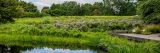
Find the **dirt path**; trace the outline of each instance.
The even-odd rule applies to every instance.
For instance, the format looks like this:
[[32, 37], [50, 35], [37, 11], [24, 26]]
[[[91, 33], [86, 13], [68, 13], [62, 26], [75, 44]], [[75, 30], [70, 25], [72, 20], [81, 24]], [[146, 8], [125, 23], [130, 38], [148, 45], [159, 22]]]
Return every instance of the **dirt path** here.
[[116, 35], [114, 36], [125, 37], [129, 39], [132, 39], [140, 41], [143, 40], [147, 40], [160, 41], [160, 34], [155, 34], [147, 35], [135, 34], [131, 34], [123, 33], [119, 33]]

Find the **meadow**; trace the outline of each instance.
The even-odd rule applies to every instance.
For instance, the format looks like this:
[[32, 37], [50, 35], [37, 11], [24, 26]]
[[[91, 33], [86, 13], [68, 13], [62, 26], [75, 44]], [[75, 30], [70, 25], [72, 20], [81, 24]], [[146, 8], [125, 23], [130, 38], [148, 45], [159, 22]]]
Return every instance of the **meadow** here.
[[12, 23], [9, 23], [0, 25], [0, 44], [17, 45], [33, 46], [40, 45], [60, 45], [86, 47], [91, 47], [98, 48], [103, 50], [107, 50], [110, 53], [159, 53], [160, 51], [159, 43], [152, 41], [148, 41], [138, 42], [130, 40], [123, 38], [116, 37], [111, 35], [109, 32], [115, 30], [125, 30], [129, 31], [134, 27], [142, 24], [142, 21], [136, 18], [138, 17], [135, 16], [61, 16], [57, 17], [49, 17], [31, 18], [17, 18], [15, 19], [16, 21]]

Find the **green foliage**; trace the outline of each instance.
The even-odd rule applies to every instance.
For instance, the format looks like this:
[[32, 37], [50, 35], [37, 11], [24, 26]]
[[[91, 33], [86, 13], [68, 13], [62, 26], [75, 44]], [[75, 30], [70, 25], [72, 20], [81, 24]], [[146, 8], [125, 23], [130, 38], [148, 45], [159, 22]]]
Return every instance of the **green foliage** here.
[[141, 27], [143, 26], [139, 27], [137, 27], [132, 30], [132, 32], [139, 34], [150, 35], [151, 34], [160, 33], [160, 25], [147, 25], [145, 26]]
[[57, 16], [64, 15], [64, 12], [58, 9], [54, 9], [56, 10], [50, 10], [49, 13], [51, 16]]
[[0, 13], [1, 11], [0, 16], [0, 23], [3, 22], [10, 22], [14, 21], [13, 18], [14, 16], [15, 18], [15, 14], [16, 15], [18, 10], [16, 9], [18, 2], [18, 0], [0, 0]]
[[93, 15], [98, 15], [96, 16], [101, 15], [101, 12], [99, 10], [95, 9], [93, 12]]
[[160, 43], [158, 43], [156, 48], [154, 48], [157, 53], [160, 53], [159, 49], [160, 49], [159, 45], [160, 47]]
[[[115, 37], [114, 37], [110, 35], [105, 32], [101, 32], [97, 30], [102, 29], [108, 28], [106, 26], [101, 28], [101, 26], [104, 26], [104, 24], [111, 26], [111, 27], [119, 29], [119, 27], [124, 26], [122, 27], [127, 26], [122, 24], [126, 23], [130, 23], [129, 22], [124, 20], [130, 19], [132, 20], [132, 17], [130, 16], [107, 16], [109, 17], [103, 16], [85, 16], [79, 17], [75, 16], [71, 16], [65, 17], [67, 16], [61, 16], [63, 17], [58, 17], [50, 18], [52, 17], [38, 18], [21, 18], [17, 19], [15, 23], [6, 24], [0, 25], [0, 43], [5, 44], [17, 44], [19, 43], [24, 44], [26, 43], [30, 45], [65, 45], [66, 46], [70, 45], [83, 47], [85, 46], [98, 48], [107, 49], [109, 53], [158, 53], [159, 47], [159, 45], [155, 42], [150, 41], [138, 42], [130, 41], [126, 39]], [[80, 31], [76, 28], [74, 28], [78, 26], [79, 29], [79, 27], [85, 27], [82, 29], [87, 30], [87, 31], [88, 32]], [[135, 25], [135, 23], [131, 21], [131, 25]], [[109, 24], [105, 24], [112, 21], [114, 22]], [[91, 30], [96, 32], [90, 32], [88, 30]], [[86, 26], [90, 28], [88, 29], [85, 28]], [[119, 21], [118, 22], [116, 21], [115, 23], [115, 20], [115, 19]], [[121, 24], [119, 24], [121, 22], [125, 22]], [[124, 19], [123, 21], [121, 21], [119, 20]], [[117, 23], [118, 25], [118, 27], [116, 25]], [[136, 22], [138, 21], [133, 20]], [[110, 21], [108, 20], [112, 20]], [[111, 25], [113, 24], [113, 26]], [[69, 29], [68, 27], [69, 25]], [[46, 21], [47, 20], [49, 21]], [[92, 21], [89, 21], [90, 20]]]
[[11, 35], [5, 34], [0, 34], [0, 43], [3, 44], [19, 45], [24, 46], [34, 46], [41, 45], [45, 46], [43, 45], [50, 46], [54, 46], [52, 45], [57, 46], [67, 46], [65, 45], [70, 46], [77, 46], [81, 47], [88, 46], [86, 43], [89, 41], [87, 40], [86, 40], [79, 38], [74, 38], [64, 37], [60, 37], [46, 36], [40, 36], [32, 35], [28, 35], [22, 34], [24, 35], [18, 34], [9, 34]]
[[25, 12], [38, 12], [38, 11], [37, 7], [33, 4], [31, 3], [27, 3], [23, 1], [21, 1], [20, 0], [19, 5], [23, 7]]
[[140, 27], [137, 27], [133, 29], [132, 32], [139, 34], [141, 34], [142, 31]]
[[[135, 15], [136, 11], [136, 2], [125, 1], [117, 0], [119, 1], [114, 0], [113, 2], [115, 3], [111, 5], [110, 6], [105, 4], [106, 1], [103, 2], [105, 3], [100, 2], [96, 2], [93, 4], [85, 3], [87, 4], [80, 4], [76, 2], [72, 1], [68, 2], [65, 2], [61, 4], [53, 4], [50, 9], [49, 12], [50, 15], [53, 16], [93, 16], [98, 15], [96, 16], [109, 15], [122, 15], [120, 16], [127, 15]], [[111, 1], [110, 2], [111, 4]]]
[[43, 15], [42, 14], [38, 12], [37, 7], [30, 3], [23, 2], [18, 0], [0, 0], [0, 13], [1, 11], [0, 16], [0, 23], [4, 22], [2, 23], [7, 22], [13, 22], [14, 21], [13, 18], [26, 17], [42, 17]]
[[43, 7], [43, 10], [42, 8], [41, 13], [45, 16], [50, 16], [49, 13], [49, 7]]
[[79, 34], [77, 31], [73, 30], [68, 30], [61, 28], [61, 29], [53, 27], [52, 25], [45, 25], [41, 24], [37, 25], [30, 25], [20, 24], [10, 25], [8, 24], [5, 28], [5, 26], [0, 28], [0, 30], [3, 30], [0, 32], [5, 33], [10, 33], [15, 34], [19, 33], [17, 34], [22, 34], [37, 35], [45, 35], [49, 36], [47, 35], [62, 37], [73, 37], [78, 38], [83, 37], [80, 32]]
[[79, 15], [80, 7], [80, 6], [77, 2], [73, 1], [69, 1], [71, 2], [65, 2], [61, 4], [53, 4], [50, 9], [49, 12], [50, 15], [53, 16], [74, 16]]
[[144, 19], [146, 23], [150, 23], [159, 24], [160, 22], [160, 13], [153, 13], [141, 19]]
[[19, 5], [21, 8], [21, 15], [17, 15], [18, 18], [29, 17], [34, 17], [32, 18], [37, 17], [41, 17], [46, 15], [41, 13], [40, 13], [35, 5], [31, 3], [27, 3], [23, 1], [21, 1], [20, 0]]
[[[87, 33], [83, 33], [82, 35], [86, 35], [89, 37], [83, 38], [78, 38], [62, 37], [46, 36], [28, 35], [22, 34], [24, 35], [16, 34], [0, 34], [0, 43], [5, 44], [20, 45], [24, 46], [23, 45], [27, 46], [36, 45], [52, 45], [50, 46], [54, 45], [59, 46], [63, 45], [72, 46], [77, 46], [82, 47], [86, 46], [94, 48], [100, 48], [104, 47], [103, 48], [108, 50], [108, 52], [113, 53], [158, 53], [159, 49], [158, 50], [159, 45], [155, 42], [147, 41], [138, 43], [133, 41], [129, 41], [129, 40], [116, 37], [113, 37], [105, 33], [93, 32], [95, 33], [91, 32], [85, 32]], [[26, 45], [27, 44], [29, 45]]]
[[42, 17], [46, 15], [38, 12], [24, 12], [24, 13], [21, 18], [26, 17], [34, 18], [38, 17]]
[[148, 25], [144, 27], [143, 30], [143, 34], [149, 34], [160, 33], [160, 25]]
[[88, 4], [83, 4], [81, 7], [81, 15], [90, 15], [88, 16], [92, 15], [92, 5], [87, 3]]
[[105, 6], [109, 8], [108, 11], [109, 12], [109, 10], [113, 12], [110, 12], [111, 13], [113, 13], [113, 15], [118, 15], [122, 16], [127, 15], [135, 15], [136, 13], [136, 2], [133, 2], [133, 0], [103, 0]]
[[[27, 20], [27, 18], [23, 19], [18, 19], [20, 20], [16, 21], [22, 24], [39, 24], [43, 23], [50, 24], [54, 24], [55, 27], [62, 28], [72, 29], [76, 29], [80, 31], [86, 32], [87, 31], [98, 32], [102, 32], [110, 30], [129, 30], [138, 25], [142, 24], [142, 21], [132, 17], [133, 16], [63, 16], [65, 17], [61, 16], [63, 17], [49, 17], [39, 18], [35, 19], [37, 18], [32, 19], [28, 18]], [[24, 21], [21, 21], [22, 20]]]
[[159, 4], [160, 6], [160, 1], [158, 0], [148, 0], [146, 1], [141, 4], [140, 5], [138, 10], [140, 11], [138, 11], [140, 15], [141, 15], [143, 20], [147, 23], [153, 23], [157, 24], [160, 23], [160, 19], [159, 14], [160, 16], [159, 12], [160, 14], [160, 8]]

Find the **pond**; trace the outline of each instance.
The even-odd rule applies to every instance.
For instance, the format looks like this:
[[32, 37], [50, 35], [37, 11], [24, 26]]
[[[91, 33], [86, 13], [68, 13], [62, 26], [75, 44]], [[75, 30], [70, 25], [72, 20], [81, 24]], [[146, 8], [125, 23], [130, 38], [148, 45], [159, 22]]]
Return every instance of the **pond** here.
[[83, 48], [84, 49], [79, 48], [77, 49], [73, 48], [75, 49], [71, 48], [56, 48], [42, 47], [35, 47], [21, 46], [12, 46], [0, 45], [0, 53], [107, 53], [99, 50], [98, 50], [86, 48], [85, 49]]

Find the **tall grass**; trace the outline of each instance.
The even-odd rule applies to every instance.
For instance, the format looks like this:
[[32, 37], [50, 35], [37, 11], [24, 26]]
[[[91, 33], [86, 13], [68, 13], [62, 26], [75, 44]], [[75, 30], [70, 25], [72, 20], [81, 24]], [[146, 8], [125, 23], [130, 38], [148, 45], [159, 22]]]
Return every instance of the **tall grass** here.
[[1, 29], [0, 33], [4, 33], [15, 34], [23, 34], [36, 35], [43, 36], [41, 35], [45, 36], [44, 35], [48, 36], [52, 36], [65, 37], [71, 37], [80, 38], [85, 36], [82, 36], [82, 34], [76, 30], [68, 30], [64, 28], [58, 28], [54, 27], [51, 25], [33, 25], [19, 24], [8, 24], [6, 25], [2, 25], [4, 26], [0, 27], [0, 31]]
[[60, 17], [53, 17], [35, 18], [24, 18], [16, 19], [16, 21], [15, 23], [11, 23], [0, 25], [0, 43], [3, 44], [15, 44], [20, 45], [18, 44], [26, 45], [24, 44], [31, 45], [40, 45], [38, 44], [45, 45], [70, 45], [82, 47], [85, 46], [98, 48], [102, 49], [106, 49], [110, 52], [108, 53], [158, 53], [160, 49], [159, 48], [159, 44], [153, 41], [148, 41], [140, 42], [130, 41], [126, 39], [116, 37], [110, 36], [112, 35], [106, 33], [105, 31], [112, 30], [128, 30], [137, 25], [141, 24], [141, 21], [138, 20], [130, 16], [89, 16], [64, 16]]
[[93, 32], [103, 32], [109, 30], [129, 30], [138, 25], [141, 25], [142, 23], [142, 21], [135, 18], [136, 17], [128, 16], [63, 16], [59, 17], [52, 17], [36, 18], [27, 18], [17, 19], [16, 23], [21, 24], [37, 25], [44, 24], [50, 24], [56, 27], [61, 28], [74, 29], [78, 29], [79, 31], [86, 32], [88, 31]]
[[139, 43], [132, 41], [130, 41], [126, 39], [122, 39], [117, 37], [113, 37], [105, 33], [95, 32], [97, 33], [89, 32], [84, 32], [83, 35], [89, 36], [85, 38], [76, 38], [62, 37], [46, 36], [39, 36], [33, 35], [35, 36], [25, 35], [21, 35], [2, 34], [0, 36], [0, 43], [3, 44], [15, 44], [19, 45], [20, 44], [24, 44], [24, 45], [29, 43], [29, 46], [34, 45], [56, 45], [61, 46], [59, 45], [77, 46], [82, 47], [86, 46], [90, 47], [99, 48], [107, 49], [110, 53], [136, 53], [134, 52], [139, 53], [158, 53], [159, 49], [157, 49], [158, 47], [158, 43], [150, 41], [143, 42]]

